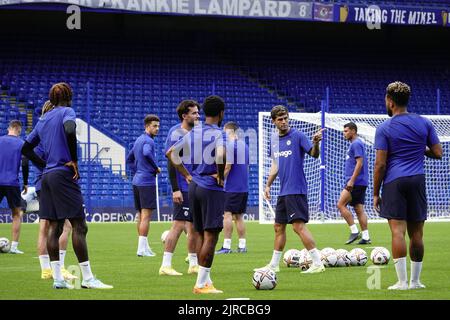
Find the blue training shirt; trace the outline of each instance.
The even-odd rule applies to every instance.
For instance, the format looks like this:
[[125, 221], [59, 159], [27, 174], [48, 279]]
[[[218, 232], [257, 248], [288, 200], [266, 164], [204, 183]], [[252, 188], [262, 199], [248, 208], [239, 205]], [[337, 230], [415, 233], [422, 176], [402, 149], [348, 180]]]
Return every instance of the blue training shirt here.
[[67, 170], [71, 173], [72, 169], [64, 165], [71, 161], [71, 157], [64, 128], [64, 123], [68, 121], [76, 121], [76, 115], [74, 110], [70, 107], [58, 106], [41, 117], [33, 130], [26, 139], [26, 141], [34, 146], [40, 144], [47, 158], [47, 164], [44, 170], [44, 174], [51, 171], [58, 170]]
[[384, 179], [385, 184], [390, 182], [398, 178], [417, 175], [424, 174], [424, 163], [426, 146], [430, 147], [440, 142], [436, 132], [430, 120], [417, 114], [409, 113], [403, 113], [395, 116], [385, 121], [377, 128], [375, 138], [375, 149], [380, 150], [384, 150], [388, 151], [386, 172]]
[[129, 154], [127, 158], [127, 162], [134, 162], [135, 167], [136, 171], [132, 180], [132, 184], [136, 186], [156, 186], [156, 176], [158, 168], [156, 163], [155, 146], [153, 138], [149, 134], [145, 133], [136, 139], [132, 149]]
[[249, 149], [247, 145], [244, 140], [240, 139], [236, 140], [228, 140], [226, 144], [227, 159], [227, 163], [232, 163], [231, 169], [225, 181], [224, 189], [226, 193], [227, 192], [243, 193], [248, 192], [249, 160]]
[[212, 177], [213, 174], [217, 174], [217, 165], [215, 161], [215, 149], [220, 146], [225, 146], [225, 134], [217, 125], [201, 124], [195, 127], [174, 145], [175, 153], [182, 149], [183, 151], [183, 155], [182, 159], [183, 163], [192, 163], [192, 177], [194, 182], [201, 187], [210, 190], [223, 191], [223, 187], [218, 185], [216, 178]]
[[[188, 132], [182, 128], [180, 123], [169, 129], [168, 135], [166, 139], [165, 146], [165, 153], [177, 142], [185, 136]], [[185, 178], [176, 170], [176, 177], [180, 191], [184, 192], [188, 192], [188, 184]], [[188, 172], [192, 175], [192, 165], [189, 163], [183, 163]]]
[[280, 180], [280, 191], [279, 196], [302, 194], [307, 194], [307, 184], [304, 172], [304, 163], [305, 153], [309, 153], [313, 146], [311, 141], [306, 136], [304, 133], [294, 128], [291, 128], [287, 135], [280, 137], [277, 133], [272, 136], [270, 148], [270, 152], [271, 158], [275, 160], [278, 166], [278, 176]]
[[357, 177], [355, 181], [354, 185], [363, 186], [368, 186], [369, 177], [367, 159], [365, 151], [365, 146], [362, 140], [357, 137], [350, 145], [347, 154], [345, 164], [345, 174], [346, 184], [350, 180], [352, 176], [357, 163], [356, 160], [358, 158], [363, 158], [363, 166], [361, 169], [360, 173]]
[[21, 151], [24, 141], [19, 137], [11, 135], [5, 135], [0, 137], [0, 186], [10, 186], [19, 187], [19, 175], [21, 160]]

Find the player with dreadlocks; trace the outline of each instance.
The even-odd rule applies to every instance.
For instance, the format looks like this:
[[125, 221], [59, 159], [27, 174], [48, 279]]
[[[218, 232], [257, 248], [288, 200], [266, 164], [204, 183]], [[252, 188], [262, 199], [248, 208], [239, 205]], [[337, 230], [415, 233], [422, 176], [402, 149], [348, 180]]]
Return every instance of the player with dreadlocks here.
[[22, 150], [22, 154], [35, 154], [33, 150], [40, 142], [47, 158], [47, 162], [42, 177], [40, 208], [41, 219], [49, 220], [49, 229], [47, 245], [54, 281], [53, 287], [57, 289], [73, 289], [72, 285], [65, 281], [62, 274], [59, 253], [59, 240], [64, 226], [65, 218], [69, 220], [73, 228], [72, 239], [73, 247], [79, 262], [83, 278], [81, 286], [85, 288], [100, 289], [111, 289], [112, 286], [104, 284], [93, 276], [90, 265], [86, 240], [87, 228], [83, 206], [83, 200], [80, 187], [77, 182], [79, 175], [77, 161], [76, 115], [71, 107], [72, 99], [72, 90], [67, 83], [58, 83], [52, 86], [49, 95], [50, 101], [53, 106], [39, 121], [34, 129], [27, 138]]

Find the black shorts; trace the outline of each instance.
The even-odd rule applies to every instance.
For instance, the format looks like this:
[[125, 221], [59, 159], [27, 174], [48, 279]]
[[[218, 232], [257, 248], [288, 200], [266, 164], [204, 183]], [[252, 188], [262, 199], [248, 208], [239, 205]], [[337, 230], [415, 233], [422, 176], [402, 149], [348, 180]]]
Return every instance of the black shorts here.
[[178, 204], [174, 203], [173, 220], [181, 221], [185, 221], [192, 222], [193, 220], [191, 212], [190, 214], [189, 203], [189, 197], [188, 192], [182, 192], [183, 198], [183, 202], [182, 204]]
[[39, 205], [40, 209], [39, 214], [40, 218], [53, 221], [58, 220], [77, 218], [85, 219], [85, 213], [83, 207], [83, 199], [81, 190], [78, 184], [73, 178], [73, 173], [65, 170], [54, 170], [43, 175], [42, 180], [42, 186], [40, 196]]
[[248, 193], [246, 192], [243, 193], [225, 192], [224, 212], [230, 212], [233, 214], [240, 214], [245, 213], [247, 209]]
[[354, 207], [355, 206], [359, 204], [365, 205], [365, 198], [367, 186], [354, 185], [351, 195], [352, 199], [351, 200], [349, 203], [349, 205]]
[[140, 212], [143, 209], [156, 209], [157, 207], [156, 186], [134, 186], [133, 184], [134, 201], [135, 205], [135, 209]]
[[308, 205], [307, 196], [303, 194], [298, 194], [292, 195], [279, 196], [277, 200], [275, 222], [281, 224], [292, 224], [293, 221], [298, 220], [303, 220], [306, 224], [309, 220], [309, 210]]
[[380, 216], [387, 219], [404, 220], [414, 222], [421, 222], [427, 220], [427, 207], [426, 190], [425, 175], [414, 175], [416, 176], [402, 177], [397, 179], [387, 184], [383, 185], [382, 195], [381, 212]]
[[41, 190], [36, 190], [37, 199], [39, 203], [39, 209], [37, 213], [39, 217], [39, 219], [44, 219], [41, 216], [40, 211], [41, 213], [41, 203], [40, 198], [41, 194]]
[[223, 230], [224, 199], [224, 191], [219, 191], [206, 189], [199, 186], [193, 181], [189, 185], [189, 206], [193, 219], [194, 229], [199, 232], [203, 232], [205, 230], [216, 229]]
[[23, 200], [22, 202], [20, 187], [12, 186], [0, 186], [0, 202], [2, 201], [5, 196], [6, 196], [8, 205], [11, 210], [17, 208], [23, 208]]

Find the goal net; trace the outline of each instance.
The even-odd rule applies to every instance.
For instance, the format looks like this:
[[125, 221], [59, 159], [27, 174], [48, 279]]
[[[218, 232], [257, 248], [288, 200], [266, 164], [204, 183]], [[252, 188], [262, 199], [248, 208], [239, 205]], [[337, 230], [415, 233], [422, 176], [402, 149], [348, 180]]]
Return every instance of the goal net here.
[[[310, 219], [322, 221], [334, 221], [342, 219], [337, 209], [336, 205], [345, 182], [345, 158], [350, 143], [343, 138], [343, 125], [351, 121], [357, 125], [359, 138], [365, 143], [369, 169], [369, 183], [366, 193], [365, 211], [370, 219], [378, 219], [379, 215], [373, 208], [373, 170], [375, 159], [374, 141], [376, 128], [387, 119], [388, 115], [336, 114], [327, 113], [325, 117], [325, 127], [323, 143], [324, 157], [317, 159], [305, 155], [304, 169], [308, 187], [308, 196]], [[426, 182], [427, 186], [428, 214], [428, 219], [437, 219], [450, 218], [450, 116], [424, 116], [431, 120], [437, 132], [443, 148], [444, 156], [442, 160], [425, 159]], [[273, 223], [277, 197], [280, 189], [279, 178], [276, 179], [271, 188], [271, 201], [265, 201], [263, 193], [270, 169], [271, 161], [269, 152], [270, 138], [277, 131], [268, 112], [259, 112], [259, 211], [260, 223]], [[321, 113], [290, 113], [290, 126], [300, 130], [310, 139], [322, 126]]]

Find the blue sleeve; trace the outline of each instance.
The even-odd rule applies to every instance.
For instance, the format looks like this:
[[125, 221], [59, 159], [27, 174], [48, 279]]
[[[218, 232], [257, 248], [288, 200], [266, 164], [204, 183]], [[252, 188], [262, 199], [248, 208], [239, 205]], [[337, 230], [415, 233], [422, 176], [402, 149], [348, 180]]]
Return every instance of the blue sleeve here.
[[300, 149], [304, 151], [305, 153], [309, 153], [310, 151], [313, 147], [312, 143], [303, 132], [298, 131], [299, 135], [299, 143]]
[[135, 160], [134, 152], [134, 148], [132, 148], [129, 152], [127, 156], [126, 162], [131, 172], [131, 175], [134, 175], [136, 171]]
[[152, 139], [150, 142], [144, 144], [143, 149], [143, 153], [144, 157], [148, 160], [151, 166], [156, 170], [158, 170], [158, 167], [155, 161], [154, 148], [154, 143]]
[[363, 144], [361, 141], [357, 141], [359, 142], [352, 144], [353, 151], [354, 155], [354, 158], [364, 158], [365, 156], [365, 149]]
[[72, 108], [68, 107], [67, 107], [64, 113], [63, 122], [64, 123], [68, 121], [76, 121], [76, 116], [75, 112]]
[[33, 146], [35, 147], [40, 143], [39, 130], [39, 125], [37, 125], [33, 131], [27, 136], [26, 141], [27, 142]]
[[433, 125], [429, 119], [427, 119], [428, 132], [427, 141], [427, 146], [430, 147], [433, 145], [441, 143], [437, 135], [437, 133]]
[[383, 126], [379, 126], [376, 130], [375, 136], [375, 140], [374, 147], [376, 150], [384, 150], [388, 151], [388, 139], [384, 131], [384, 127]]

